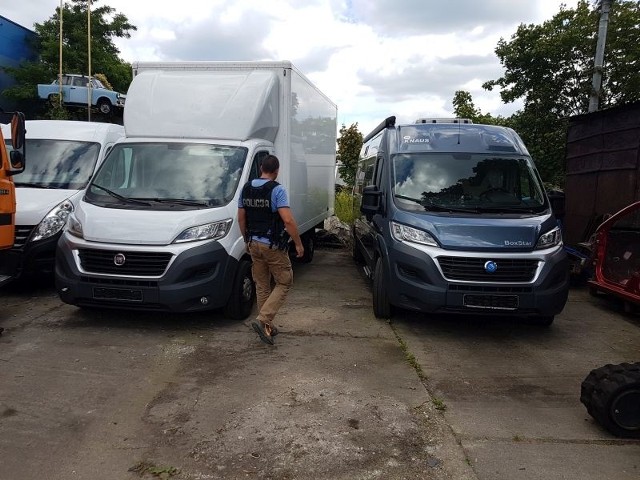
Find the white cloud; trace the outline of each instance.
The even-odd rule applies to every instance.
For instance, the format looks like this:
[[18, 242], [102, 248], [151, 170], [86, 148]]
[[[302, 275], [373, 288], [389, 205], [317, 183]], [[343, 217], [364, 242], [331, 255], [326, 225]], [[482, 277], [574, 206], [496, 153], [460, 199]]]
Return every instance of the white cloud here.
[[[509, 115], [521, 105], [503, 105], [497, 91], [487, 92], [480, 87], [484, 81], [498, 78], [503, 72], [494, 51], [500, 37], [509, 39], [520, 23], [541, 23], [557, 13], [562, 2], [571, 9], [578, 0], [445, 0], [268, 0], [99, 0], [93, 0], [94, 7], [108, 5], [126, 16], [139, 29], [128, 39], [117, 39], [116, 43], [124, 60], [290, 60], [338, 105], [339, 122], [348, 125], [357, 122], [364, 135], [389, 115], [396, 115], [402, 121], [412, 121], [421, 116], [451, 116], [451, 101], [456, 90], [464, 89], [471, 93], [476, 106], [486, 113]], [[50, 18], [61, 0], [36, 0], [20, 1], [0, 0], [3, 4], [2, 15], [29, 28]]]

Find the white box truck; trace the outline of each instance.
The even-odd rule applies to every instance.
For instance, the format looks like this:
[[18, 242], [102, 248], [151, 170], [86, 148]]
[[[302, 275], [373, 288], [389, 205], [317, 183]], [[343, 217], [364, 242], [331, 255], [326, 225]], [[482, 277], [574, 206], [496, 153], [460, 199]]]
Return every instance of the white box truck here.
[[134, 79], [129, 89], [124, 115], [125, 139], [116, 144], [88, 186], [59, 242], [56, 260], [56, 287], [62, 301], [73, 305], [184, 312], [223, 308], [228, 318], [246, 318], [251, 312], [255, 295], [250, 262], [237, 222], [237, 201], [245, 182], [258, 176], [260, 161], [271, 153], [279, 157], [281, 165], [278, 181], [285, 186], [307, 252], [304, 261], [312, 260], [315, 228], [333, 214], [337, 107], [289, 62], [191, 62], [187, 63], [133, 63]]

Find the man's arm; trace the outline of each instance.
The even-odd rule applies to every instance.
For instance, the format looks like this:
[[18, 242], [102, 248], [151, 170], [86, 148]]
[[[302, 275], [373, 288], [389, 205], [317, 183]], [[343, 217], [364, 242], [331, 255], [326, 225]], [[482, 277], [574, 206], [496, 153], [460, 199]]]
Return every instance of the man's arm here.
[[304, 250], [298, 230], [296, 222], [289, 207], [281, 207], [283, 208], [278, 208], [278, 212], [284, 224], [286, 230], [294, 242], [296, 248], [296, 252], [298, 259], [304, 255]]
[[238, 220], [239, 228], [241, 232], [242, 236], [245, 240], [246, 242], [246, 212], [244, 208], [238, 208]]

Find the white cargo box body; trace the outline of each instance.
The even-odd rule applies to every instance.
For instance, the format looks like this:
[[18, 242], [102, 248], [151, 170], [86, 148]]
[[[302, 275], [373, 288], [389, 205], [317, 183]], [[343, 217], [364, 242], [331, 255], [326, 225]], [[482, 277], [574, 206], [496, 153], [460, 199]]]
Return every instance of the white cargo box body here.
[[273, 144], [281, 165], [278, 180], [289, 192], [291, 208], [302, 234], [333, 214], [334, 206], [336, 136], [337, 130], [337, 107], [289, 62], [139, 62], [132, 65], [135, 77], [128, 92], [124, 118], [126, 136], [130, 139], [174, 138], [201, 141], [216, 140], [222, 142], [228, 140], [243, 142], [259, 139], [266, 140]]

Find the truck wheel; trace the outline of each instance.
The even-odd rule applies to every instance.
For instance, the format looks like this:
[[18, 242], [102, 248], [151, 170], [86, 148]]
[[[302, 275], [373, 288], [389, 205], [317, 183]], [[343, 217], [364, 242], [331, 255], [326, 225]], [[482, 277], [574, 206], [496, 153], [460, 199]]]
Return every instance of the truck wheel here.
[[111, 102], [107, 99], [102, 98], [98, 101], [97, 105], [99, 112], [105, 115], [110, 115], [112, 112], [112, 106]]
[[608, 365], [592, 370], [582, 383], [580, 400], [586, 406], [588, 413], [606, 429], [615, 436], [627, 438], [640, 438], [640, 363], [631, 364], [624, 363], [617, 365]]
[[392, 307], [389, 302], [387, 288], [384, 278], [384, 270], [382, 258], [378, 258], [375, 265], [373, 281], [373, 305], [374, 315], [378, 318], [382, 318], [386, 319], [392, 317]]
[[315, 231], [309, 231], [302, 235], [301, 239], [304, 249], [304, 255], [300, 258], [296, 258], [299, 263], [310, 263], [314, 256], [316, 239], [315, 238]]
[[237, 320], [242, 320], [247, 318], [251, 313], [255, 297], [255, 285], [251, 273], [251, 262], [247, 260], [241, 260], [232, 286], [232, 291], [228, 302], [224, 310], [224, 315], [229, 318]]

